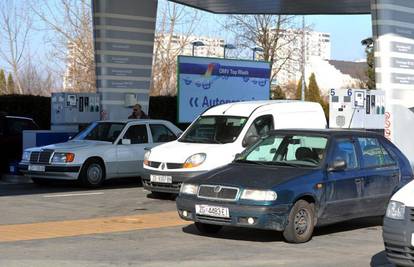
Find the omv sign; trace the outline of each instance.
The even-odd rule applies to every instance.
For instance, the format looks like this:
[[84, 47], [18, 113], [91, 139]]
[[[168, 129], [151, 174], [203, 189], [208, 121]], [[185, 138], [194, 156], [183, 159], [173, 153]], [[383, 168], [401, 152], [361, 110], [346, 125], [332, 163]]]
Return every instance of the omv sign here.
[[178, 90], [179, 122], [183, 123], [187, 122], [191, 122], [199, 115], [211, 106], [227, 103], [254, 100], [265, 100], [269, 99], [270, 91], [270, 63], [259, 61], [235, 60], [197, 57], [179, 56], [178, 61]]

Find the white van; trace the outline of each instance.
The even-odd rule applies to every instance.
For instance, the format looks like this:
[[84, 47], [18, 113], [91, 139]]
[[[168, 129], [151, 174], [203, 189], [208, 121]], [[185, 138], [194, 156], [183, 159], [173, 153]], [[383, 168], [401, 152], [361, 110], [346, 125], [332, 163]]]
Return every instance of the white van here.
[[310, 128], [315, 129], [326, 128], [327, 124], [323, 109], [319, 103], [296, 101], [270, 101], [258, 101], [231, 103], [221, 105], [210, 108], [195, 120], [181, 136], [178, 140], [158, 146], [146, 152], [144, 160], [145, 173], [142, 179], [144, 188], [153, 192], [178, 193], [182, 182], [197, 175], [228, 164], [234, 160], [236, 154], [240, 153], [248, 146], [256, 142], [260, 136], [273, 129], [294, 128]]

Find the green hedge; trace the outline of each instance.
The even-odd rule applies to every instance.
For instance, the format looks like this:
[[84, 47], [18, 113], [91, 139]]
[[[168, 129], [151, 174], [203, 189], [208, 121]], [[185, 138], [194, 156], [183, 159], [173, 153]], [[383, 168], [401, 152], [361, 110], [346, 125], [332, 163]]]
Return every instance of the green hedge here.
[[[50, 129], [50, 97], [46, 97], [27, 95], [2, 95], [0, 98], [0, 111], [7, 113], [7, 115], [28, 117], [33, 118], [42, 129]], [[149, 116], [153, 119], [162, 119], [170, 121], [182, 129], [186, 128], [189, 124], [177, 124], [177, 97], [159, 96], [159, 97], [150, 97]]]

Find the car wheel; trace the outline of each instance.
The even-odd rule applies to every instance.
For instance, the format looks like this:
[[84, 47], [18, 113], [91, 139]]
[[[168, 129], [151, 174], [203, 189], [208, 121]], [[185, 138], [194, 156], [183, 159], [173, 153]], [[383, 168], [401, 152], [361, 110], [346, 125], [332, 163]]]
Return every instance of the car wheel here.
[[298, 200], [294, 205], [291, 210], [289, 214], [288, 220], [288, 224], [284, 230], [283, 235], [286, 241], [292, 243], [302, 243], [306, 242], [310, 240], [312, 236], [315, 224], [314, 205], [303, 200]]
[[195, 225], [199, 232], [203, 233], [204, 234], [215, 234], [219, 232], [222, 228], [222, 226], [220, 225], [204, 224], [206, 223], [195, 222]]
[[101, 186], [105, 179], [105, 170], [103, 164], [98, 160], [91, 160], [87, 161], [82, 169], [80, 176], [80, 180], [83, 186], [94, 188]]
[[31, 178], [31, 180], [32, 180], [34, 184], [39, 185], [46, 185], [50, 184], [51, 181], [47, 179], [39, 178]]

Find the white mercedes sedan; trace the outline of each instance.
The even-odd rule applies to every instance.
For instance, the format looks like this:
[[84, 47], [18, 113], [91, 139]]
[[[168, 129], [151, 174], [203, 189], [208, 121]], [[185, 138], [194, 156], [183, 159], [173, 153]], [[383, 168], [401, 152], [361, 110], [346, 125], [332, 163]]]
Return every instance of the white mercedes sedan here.
[[34, 183], [43, 184], [53, 179], [66, 180], [78, 180], [84, 185], [90, 187], [99, 187], [107, 179], [126, 177], [140, 177], [143, 173], [143, 161], [146, 150], [165, 142], [175, 140], [183, 132], [169, 121], [157, 120], [128, 120], [126, 121], [102, 121], [94, 122], [74, 137], [68, 142], [40, 147], [31, 148], [24, 151], [19, 167], [20, 172], [32, 179]]

